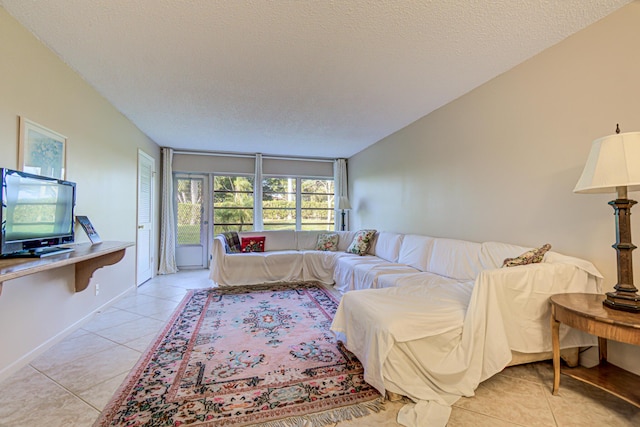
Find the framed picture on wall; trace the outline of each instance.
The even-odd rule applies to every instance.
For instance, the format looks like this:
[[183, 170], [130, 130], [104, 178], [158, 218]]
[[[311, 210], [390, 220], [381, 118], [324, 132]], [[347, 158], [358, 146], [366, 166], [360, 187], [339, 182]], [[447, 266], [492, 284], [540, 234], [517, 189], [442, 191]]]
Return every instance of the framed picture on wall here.
[[59, 179], [65, 179], [66, 151], [66, 146], [67, 138], [59, 133], [55, 132], [21, 116], [19, 121], [20, 125], [18, 160], [18, 165], [22, 171], [39, 175], [47, 176]]

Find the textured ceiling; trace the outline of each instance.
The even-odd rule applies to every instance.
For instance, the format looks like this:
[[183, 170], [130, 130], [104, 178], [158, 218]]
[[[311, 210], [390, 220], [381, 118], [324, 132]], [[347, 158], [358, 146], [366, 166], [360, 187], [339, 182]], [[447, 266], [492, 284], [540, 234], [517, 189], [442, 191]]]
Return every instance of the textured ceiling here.
[[347, 158], [630, 2], [626, 0], [433, 0], [429, 1], [371, 0], [317, 1], [199, 0], [0, 0], [0, 4], [158, 144], [179, 149]]

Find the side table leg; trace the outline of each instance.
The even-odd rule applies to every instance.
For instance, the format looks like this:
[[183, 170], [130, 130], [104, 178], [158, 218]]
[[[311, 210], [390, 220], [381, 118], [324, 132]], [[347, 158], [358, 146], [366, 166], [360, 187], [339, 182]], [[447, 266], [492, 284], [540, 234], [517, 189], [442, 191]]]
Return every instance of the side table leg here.
[[599, 349], [599, 361], [600, 363], [608, 361], [607, 360], [607, 342], [606, 338], [598, 337]]
[[553, 395], [557, 395], [559, 387], [560, 379], [560, 355], [559, 332], [560, 322], [557, 321], [554, 316], [553, 309], [550, 318], [552, 340], [553, 356], [554, 380], [552, 392]]

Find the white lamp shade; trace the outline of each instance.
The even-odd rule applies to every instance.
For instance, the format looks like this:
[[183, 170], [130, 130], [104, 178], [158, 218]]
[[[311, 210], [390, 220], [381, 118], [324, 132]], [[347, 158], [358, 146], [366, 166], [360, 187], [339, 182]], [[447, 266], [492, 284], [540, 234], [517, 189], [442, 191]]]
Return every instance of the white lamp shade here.
[[575, 193], [605, 193], [616, 192], [616, 187], [627, 187], [628, 191], [640, 191], [640, 132], [631, 132], [607, 136], [593, 141], [590, 153], [582, 174], [574, 190]]
[[343, 196], [339, 198], [338, 205], [338, 209], [341, 210], [350, 210], [351, 208], [350, 202], [349, 201], [347, 197], [345, 197]]

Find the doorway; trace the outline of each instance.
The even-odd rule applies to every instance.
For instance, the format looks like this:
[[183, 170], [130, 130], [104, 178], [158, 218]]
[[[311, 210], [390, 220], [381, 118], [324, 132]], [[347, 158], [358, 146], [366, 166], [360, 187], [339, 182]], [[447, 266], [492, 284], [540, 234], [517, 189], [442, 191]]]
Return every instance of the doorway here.
[[208, 264], [209, 230], [209, 224], [208, 175], [190, 174], [174, 174], [174, 188], [176, 212], [176, 222], [177, 226], [176, 235], [177, 239], [176, 252], [176, 263], [179, 268], [206, 268]]
[[154, 192], [155, 159], [141, 150], [138, 150], [138, 175], [137, 179], [138, 183], [137, 224], [137, 258], [136, 281], [137, 287], [153, 277], [154, 267], [153, 216]]

